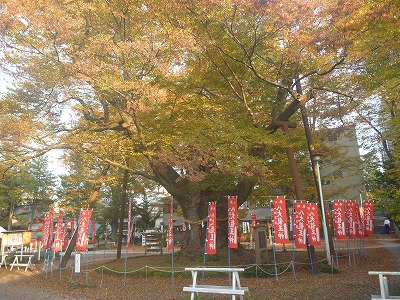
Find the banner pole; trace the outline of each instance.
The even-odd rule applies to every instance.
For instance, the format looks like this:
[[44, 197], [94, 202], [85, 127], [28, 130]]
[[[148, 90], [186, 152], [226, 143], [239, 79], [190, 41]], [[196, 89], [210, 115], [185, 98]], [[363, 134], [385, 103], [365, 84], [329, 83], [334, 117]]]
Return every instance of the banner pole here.
[[107, 246], [108, 230], [108, 221], [105, 221], [105, 231], [104, 246], [103, 256], [105, 259], [106, 255]]
[[[293, 210], [291, 216], [291, 220], [290, 220], [292, 231], [292, 269], [293, 277], [296, 281], [295, 266], [295, 242], [294, 237], [295, 239], [294, 230], [294, 209]], [[294, 208], [294, 205], [293, 207]]]
[[351, 254], [350, 250], [349, 233], [349, 227], [348, 222], [349, 222], [348, 218], [347, 205], [346, 201], [344, 201], [345, 218], [346, 234], [346, 241], [348, 253], [349, 261], [349, 265], [351, 268]]
[[[229, 256], [231, 256], [229, 234], [230, 236], [229, 229], [230, 231], [230, 226], [229, 222], [230, 222], [229, 218], [230, 216], [229, 212], [230, 206], [230, 198], [229, 194], [227, 198], [228, 200], [228, 204], [227, 206], [228, 210], [227, 214], [228, 216], [228, 232], [227, 236], [228, 242], [228, 266], [229, 268], [231, 264], [230, 263], [231, 257]], [[230, 281], [230, 273], [228, 273], [229, 277], [229, 283]]]
[[[54, 250], [50, 252], [52, 252], [51, 258], [52, 256], [51, 267], [51, 272], [52, 270], [51, 274], [53, 275], [53, 267], [55, 259], [55, 253], [56, 253]], [[53, 245], [52, 246], [53, 248]]]
[[272, 219], [271, 217], [272, 223], [272, 227], [271, 225], [272, 231], [272, 244], [274, 256], [274, 266], [276, 282], [278, 282], [278, 276], [277, 267], [276, 254], [275, 239], [274, 235], [275, 233], [274, 226], [273, 209], [272, 205], [272, 201], [270, 201], [270, 207], [271, 213]]
[[230, 261], [231, 259], [230, 260], [231, 256], [230, 258], [231, 254], [231, 253], [230, 249], [231, 251], [229, 244], [228, 246], [228, 267], [232, 266], [231, 265]]
[[[208, 206], [207, 222], [205, 236], [204, 250], [203, 261], [203, 267], [205, 267], [206, 263], [207, 250], [206, 250], [208, 235], [208, 217], [210, 213], [210, 202]], [[204, 270], [202, 273], [202, 284], [204, 284]]]
[[172, 260], [171, 264], [172, 272], [171, 277], [172, 275], [171, 281], [172, 279], [171, 285], [172, 283], [172, 290], [174, 287], [174, 247], [174, 241], [173, 224], [173, 197], [171, 197], [171, 198], [170, 217], [172, 221], [170, 225], [172, 225], [171, 234], [171, 243], [172, 245], [171, 262]]
[[[62, 267], [63, 251], [63, 245], [64, 237], [62, 234], [61, 239], [61, 250], [59, 251], [60, 261], [59, 269], [60, 271], [60, 278], [59, 278], [61, 282], [62, 275], [61, 277], [62, 273], [62, 269], [61, 265]], [[62, 225], [60, 226], [63, 226], [63, 222]]]
[[314, 264], [313, 259], [311, 253], [311, 246], [309, 242], [309, 238], [308, 229], [307, 231], [306, 238], [308, 250], [309, 255], [310, 259], [312, 274], [314, 277], [315, 275]]
[[126, 251], [125, 256], [124, 271], [124, 288], [126, 285], [126, 273], [127, 267], [128, 251], [128, 243], [126, 243]]
[[128, 253], [128, 249], [130, 241], [131, 233], [131, 218], [132, 204], [132, 200], [130, 197], [129, 201], [128, 210], [128, 228], [126, 242], [125, 262], [124, 267], [124, 288], [126, 285], [126, 273], [127, 267]]
[[48, 267], [48, 250], [47, 248], [45, 249], [44, 250], [43, 256], [44, 260], [44, 264], [43, 266], [45, 271], [46, 277], [47, 279]]
[[61, 276], [62, 278], [61, 274], [62, 276], [62, 266], [61, 268], [62, 264], [63, 252], [61, 252], [63, 251], [59, 252], [60, 258], [60, 269], [59, 267], [60, 272], [60, 276], [59, 280], [61, 281]]
[[[89, 270], [88, 266], [89, 262], [89, 253], [87, 248], [86, 253], [86, 260], [85, 258], [86, 266], [86, 276], [85, 280], [86, 286], [88, 286], [88, 282]], [[88, 241], [87, 242], [88, 244]]]
[[[228, 211], [227, 213], [228, 217], [228, 236], [227, 234], [228, 242], [228, 267], [232, 266], [231, 265], [231, 252], [229, 236], [231, 234], [229, 233], [230, 227], [230, 223], [229, 225], [230, 220], [229, 219], [230, 215], [229, 211], [230, 207], [230, 197], [229, 194], [227, 198], [228, 200], [228, 206], [227, 204]], [[228, 273], [229, 280], [228, 284], [230, 281], [230, 273]]]

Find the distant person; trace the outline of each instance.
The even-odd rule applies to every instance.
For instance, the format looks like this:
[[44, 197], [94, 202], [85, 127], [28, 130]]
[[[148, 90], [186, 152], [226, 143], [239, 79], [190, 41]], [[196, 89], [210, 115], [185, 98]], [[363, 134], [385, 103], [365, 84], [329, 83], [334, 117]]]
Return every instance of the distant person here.
[[385, 231], [385, 233], [389, 234], [390, 232], [390, 223], [389, 219], [386, 218], [384, 221]]

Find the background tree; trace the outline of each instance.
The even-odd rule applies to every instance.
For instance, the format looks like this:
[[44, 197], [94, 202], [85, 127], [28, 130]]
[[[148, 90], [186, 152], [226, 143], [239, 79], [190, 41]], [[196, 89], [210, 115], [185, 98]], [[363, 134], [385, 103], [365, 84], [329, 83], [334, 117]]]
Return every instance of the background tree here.
[[155, 208], [153, 203], [149, 200], [145, 193], [143, 194], [141, 199], [135, 202], [133, 206], [133, 215], [137, 217], [135, 217], [135, 225], [136, 229], [142, 231], [155, 228], [155, 223], [157, 219], [161, 216], [161, 211]]
[[41, 212], [47, 209], [49, 205], [53, 204], [55, 191], [54, 182], [54, 177], [47, 168], [47, 161], [43, 158], [39, 158], [33, 160], [20, 169], [16, 170], [13, 168], [6, 173], [1, 182], [0, 197], [2, 204], [4, 202], [2, 218], [3, 216], [2, 223], [4, 226], [7, 219], [7, 226], [8, 230], [12, 230], [12, 220], [16, 218], [15, 213], [15, 208], [22, 206], [29, 206], [31, 209], [30, 220], [26, 220], [30, 226], [33, 221], [35, 213], [37, 211]]
[[30, 178], [25, 182], [26, 186], [24, 204], [30, 206], [31, 210], [30, 217], [29, 229], [33, 229], [31, 227], [34, 220], [35, 215], [38, 211], [40, 213], [47, 210], [49, 206], [53, 204], [55, 200], [56, 190], [56, 184], [55, 177], [48, 169], [48, 160], [44, 157], [39, 157], [34, 159], [27, 164], [27, 171]]

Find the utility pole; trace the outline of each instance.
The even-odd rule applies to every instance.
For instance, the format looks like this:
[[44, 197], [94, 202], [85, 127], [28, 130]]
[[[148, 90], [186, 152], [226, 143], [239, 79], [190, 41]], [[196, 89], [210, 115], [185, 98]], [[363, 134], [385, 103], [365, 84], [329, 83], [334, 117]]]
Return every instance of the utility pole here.
[[121, 257], [122, 244], [123, 232], [125, 213], [125, 209], [127, 201], [127, 191], [128, 177], [129, 173], [128, 170], [124, 170], [123, 180], [121, 197], [120, 208], [119, 230], [118, 233], [117, 254], [117, 259], [120, 259]]
[[329, 238], [326, 219], [325, 211], [325, 207], [323, 198], [322, 189], [321, 179], [319, 163], [321, 159], [321, 155], [319, 154], [315, 154], [312, 158], [316, 165], [317, 175], [318, 188], [319, 192], [319, 196], [321, 207], [323, 227], [325, 244], [327, 259], [328, 264], [330, 265], [332, 264], [331, 253], [329, 242]]
[[[300, 108], [303, 124], [304, 129], [308, 147], [309, 153], [313, 174], [315, 184], [319, 200], [321, 204], [321, 211], [324, 215], [325, 220], [326, 219], [324, 202], [322, 195], [322, 190], [319, 184], [318, 175], [320, 175], [319, 171], [313, 158], [315, 155], [315, 149], [309, 124], [309, 121], [305, 105], [308, 100], [313, 98], [316, 96], [312, 93], [306, 98], [309, 99], [301, 102]], [[334, 248], [331, 230], [327, 230], [325, 237], [324, 235], [325, 240], [328, 240], [329, 244], [329, 252], [332, 253], [334, 252]], [[302, 88], [298, 76], [296, 76], [296, 91], [300, 96], [302, 93]]]

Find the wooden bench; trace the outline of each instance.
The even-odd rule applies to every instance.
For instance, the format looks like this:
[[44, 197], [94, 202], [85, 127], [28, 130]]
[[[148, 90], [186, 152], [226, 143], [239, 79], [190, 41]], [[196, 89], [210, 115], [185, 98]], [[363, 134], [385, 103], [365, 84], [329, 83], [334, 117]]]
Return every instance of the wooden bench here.
[[400, 299], [400, 296], [390, 296], [389, 294], [388, 281], [386, 276], [400, 276], [400, 272], [385, 272], [375, 271], [371, 271], [367, 273], [370, 275], [378, 275], [379, 277], [380, 291], [380, 295], [371, 295], [371, 300], [386, 299]]
[[7, 268], [7, 264], [6, 259], [8, 255], [6, 254], [1, 254], [1, 258], [0, 267], [0, 269], [2, 265], [6, 266], [4, 267]]
[[[33, 265], [31, 261], [34, 255], [30, 255], [16, 254], [14, 260], [10, 265], [11, 266], [10, 271], [12, 270], [15, 265], [18, 269], [18, 271], [20, 267], [25, 267], [25, 273], [27, 269], [28, 268], [32, 269], [32, 265]], [[27, 262], [23, 262], [24, 259], [27, 259]]]
[[[237, 268], [215, 267], [197, 267], [195, 268], [185, 268], [186, 271], [191, 271], [193, 281], [191, 286], [183, 287], [183, 291], [191, 292], [191, 300], [194, 300], [195, 293], [210, 293], [219, 294], [232, 295], [232, 299], [235, 300], [238, 294], [242, 300], [245, 293], [249, 289], [246, 287], [242, 287], [240, 283], [239, 272], [243, 272], [245, 268]], [[197, 285], [198, 272], [221, 272], [226, 273], [231, 275], [230, 278], [232, 278], [230, 285], [226, 286], [204, 285]]]

